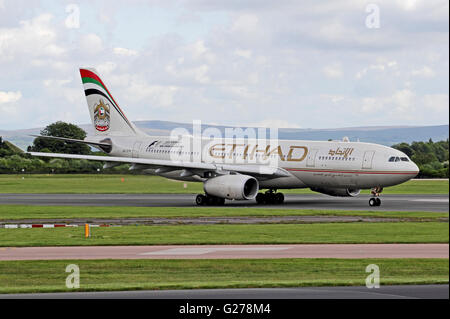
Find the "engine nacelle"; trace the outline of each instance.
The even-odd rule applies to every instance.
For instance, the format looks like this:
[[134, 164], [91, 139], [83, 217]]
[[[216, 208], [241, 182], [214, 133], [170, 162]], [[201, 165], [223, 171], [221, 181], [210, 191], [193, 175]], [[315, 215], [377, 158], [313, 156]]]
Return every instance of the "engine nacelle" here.
[[254, 199], [258, 193], [259, 189], [259, 184], [257, 180], [253, 177], [246, 175], [223, 175], [208, 179], [204, 184], [204, 190], [207, 194], [221, 198], [241, 200], [245, 199], [247, 200]]
[[360, 189], [340, 188], [318, 188], [312, 187], [311, 190], [317, 192], [332, 196], [345, 197], [352, 197], [356, 196], [360, 194]]

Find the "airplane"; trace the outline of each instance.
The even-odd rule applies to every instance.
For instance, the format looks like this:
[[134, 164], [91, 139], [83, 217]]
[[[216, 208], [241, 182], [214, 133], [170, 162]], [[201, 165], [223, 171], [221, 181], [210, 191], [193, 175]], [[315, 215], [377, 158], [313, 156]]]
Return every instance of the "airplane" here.
[[403, 152], [383, 145], [359, 142], [351, 142], [345, 138], [341, 141], [317, 141], [245, 138], [219, 138], [191, 135], [175, 136], [149, 136], [135, 126], [127, 117], [111, 94], [95, 69], [89, 68], [80, 68], [80, 73], [95, 134], [82, 140], [51, 136], [38, 136], [62, 141], [84, 143], [105, 152], [108, 156], [29, 152], [32, 156], [57, 158], [84, 159], [105, 162], [104, 169], [125, 163], [131, 164], [130, 170], [139, 170], [146, 174], [157, 175], [170, 179], [203, 183], [204, 194], [198, 194], [195, 199], [196, 205], [223, 205], [226, 200], [255, 200], [259, 204], [283, 204], [284, 196], [279, 189], [309, 188], [313, 191], [333, 196], [352, 197], [360, 194], [361, 189], [370, 189], [372, 195], [369, 200], [369, 206], [381, 206], [380, 194], [384, 188], [405, 182], [416, 176], [419, 170], [416, 164]]

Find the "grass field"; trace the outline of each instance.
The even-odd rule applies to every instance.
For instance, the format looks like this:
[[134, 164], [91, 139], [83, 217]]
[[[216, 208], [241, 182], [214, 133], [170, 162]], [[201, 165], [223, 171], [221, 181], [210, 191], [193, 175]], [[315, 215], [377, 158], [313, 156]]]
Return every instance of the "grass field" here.
[[[187, 183], [170, 180], [156, 176], [130, 175], [110, 175], [104, 174], [76, 175], [0, 175], [0, 193], [203, 193], [202, 183]], [[384, 193], [389, 194], [449, 194], [449, 180], [412, 180], [403, 184], [391, 187], [385, 188]], [[307, 189], [299, 189], [297, 190], [286, 190], [285, 193], [305, 194], [310, 193], [315, 193]], [[363, 191], [363, 193], [368, 193], [368, 191]]]
[[91, 238], [85, 239], [83, 227], [73, 228], [61, 228], [45, 229], [41, 228], [23, 229], [0, 229], [0, 246], [7, 247], [34, 246], [73, 246], [96, 245], [142, 245], [187, 244], [255, 244], [334, 243], [449, 243], [449, 230], [448, 223], [438, 222], [420, 222], [392, 223], [384, 222], [382, 223], [337, 223], [303, 224], [220, 225], [145, 226], [127, 226], [92, 229]]
[[257, 260], [77, 260], [35, 261], [0, 261], [0, 293], [11, 293], [69, 291], [65, 286], [66, 278], [69, 274], [64, 271], [68, 264], [78, 264], [80, 271], [80, 288], [76, 291], [162, 289], [211, 288], [278, 287], [365, 285], [365, 279], [369, 274], [364, 271], [369, 264], [376, 264], [380, 268], [380, 285], [397, 284], [422, 284], [449, 283], [449, 259], [282, 259], [259, 259]]
[[349, 211], [343, 210], [281, 209], [277, 209], [229, 207], [117, 207], [107, 207], [63, 206], [37, 206], [15, 205], [0, 205], [0, 221], [5, 220], [28, 219], [65, 219], [82, 218], [86, 219], [93, 218], [132, 218], [155, 217], [171, 218], [182, 217], [222, 217], [245, 216], [315, 216], [355, 216], [374, 217], [419, 219], [425, 219], [429, 220], [449, 217], [449, 212], [415, 212], [393, 211]]
[[[409, 222], [290, 224], [136, 226], [92, 228], [92, 238], [84, 239], [84, 227], [44, 229], [0, 229], [0, 250], [9, 249], [5, 247], [47, 246], [126, 245], [209, 244], [368, 243], [449, 243], [448, 223], [436, 221], [440, 218], [448, 218], [449, 213], [322, 210], [309, 210], [221, 207], [89, 207], [0, 205], [0, 221], [8, 219], [72, 219], [107, 218], [158, 217], [297, 216], [314, 215], [404, 218]], [[259, 287], [286, 287], [340, 285], [364, 285], [367, 274], [364, 269], [371, 263], [380, 266], [381, 284], [417, 284], [448, 283], [449, 271], [448, 259], [271, 259], [246, 260], [106, 260], [0, 261], [0, 293], [67, 291], [65, 280], [68, 275], [65, 271], [66, 266], [73, 263], [80, 267], [82, 291], [202, 288]], [[202, 185], [198, 183], [184, 183], [153, 176], [117, 175], [0, 175], [0, 193], [203, 193]], [[401, 185], [385, 189], [386, 194], [448, 194], [448, 180], [413, 180]], [[314, 193], [307, 189], [284, 191], [288, 193]]]

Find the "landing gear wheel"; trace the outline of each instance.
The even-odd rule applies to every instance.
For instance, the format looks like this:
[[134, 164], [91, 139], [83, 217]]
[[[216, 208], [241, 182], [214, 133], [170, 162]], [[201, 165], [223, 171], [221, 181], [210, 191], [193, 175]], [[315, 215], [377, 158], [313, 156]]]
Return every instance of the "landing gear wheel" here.
[[225, 204], [225, 199], [223, 198], [207, 195], [204, 195], [200, 194], [196, 196], [196, 203], [197, 205], [202, 206], [206, 205], [210, 206], [214, 205], [221, 206]]
[[215, 205], [222, 206], [225, 204], [225, 199], [223, 198], [216, 198]]
[[255, 199], [257, 200], [255, 201], [259, 204], [265, 204], [266, 202], [266, 198], [264, 194], [262, 193], [258, 193]]
[[282, 204], [284, 201], [284, 197], [283, 193], [276, 193], [271, 190], [264, 193], [258, 193], [255, 199], [258, 204], [264, 204], [262, 205], [273, 204]]
[[275, 199], [277, 204], [282, 204], [284, 201], [284, 197], [283, 193], [276, 193], [275, 195]]
[[371, 189], [371, 193], [373, 197], [369, 200], [369, 206], [380, 206], [381, 204], [381, 200], [379, 197], [383, 189], [381, 186], [377, 186]]
[[202, 206], [206, 204], [207, 203], [207, 199], [206, 196], [202, 195], [203, 194], [198, 194], [196, 197], [196, 203], [197, 205]]
[[381, 204], [381, 199], [377, 197], [375, 198], [370, 198], [369, 202], [369, 206], [373, 207], [376, 206], [380, 206]]

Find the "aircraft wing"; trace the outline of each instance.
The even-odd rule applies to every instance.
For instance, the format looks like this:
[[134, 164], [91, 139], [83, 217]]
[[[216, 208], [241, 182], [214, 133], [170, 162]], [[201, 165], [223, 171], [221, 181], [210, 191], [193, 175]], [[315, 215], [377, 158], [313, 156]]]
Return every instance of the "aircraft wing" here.
[[153, 159], [122, 157], [103, 156], [85, 155], [54, 153], [31, 152], [27, 152], [33, 156], [58, 158], [77, 159], [82, 159], [107, 162], [138, 164], [148, 166], [151, 168], [160, 168], [189, 169], [200, 171], [229, 172], [235, 172], [244, 174], [264, 176], [273, 178], [278, 177], [287, 177], [291, 175], [288, 172], [281, 168], [261, 165], [248, 165], [226, 164], [207, 163], [183, 161], [174, 161]]
[[73, 142], [86, 144], [94, 146], [105, 147], [111, 147], [111, 145], [107, 143], [96, 142], [92, 142], [83, 140], [68, 138], [52, 136], [34, 135], [29, 135], [31, 136], [40, 138], [49, 139], [58, 140], [66, 142]]

